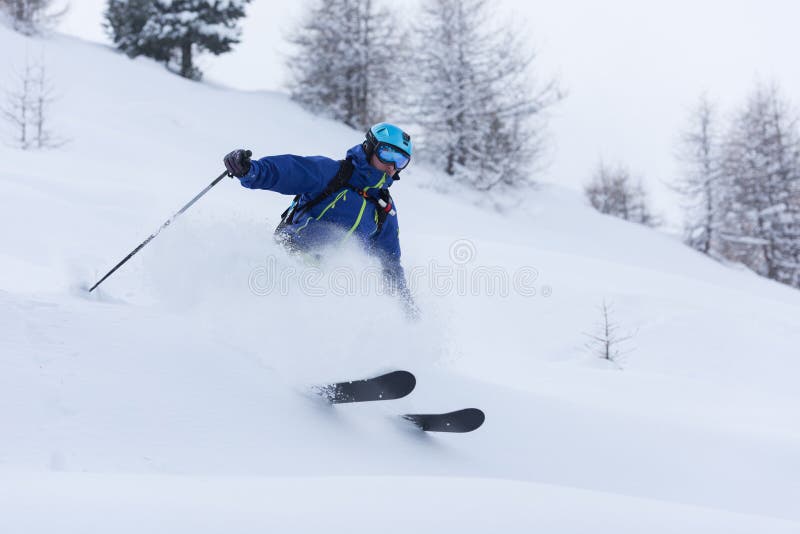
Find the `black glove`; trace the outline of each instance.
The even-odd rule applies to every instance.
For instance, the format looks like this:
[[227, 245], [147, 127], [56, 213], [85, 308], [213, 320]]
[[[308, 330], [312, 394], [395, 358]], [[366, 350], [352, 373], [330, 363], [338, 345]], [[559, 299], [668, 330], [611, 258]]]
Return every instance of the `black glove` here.
[[224, 161], [225, 167], [228, 172], [228, 176], [234, 176], [238, 178], [244, 177], [249, 171], [251, 167], [251, 163], [250, 158], [252, 154], [251, 150], [237, 149], [224, 156]]

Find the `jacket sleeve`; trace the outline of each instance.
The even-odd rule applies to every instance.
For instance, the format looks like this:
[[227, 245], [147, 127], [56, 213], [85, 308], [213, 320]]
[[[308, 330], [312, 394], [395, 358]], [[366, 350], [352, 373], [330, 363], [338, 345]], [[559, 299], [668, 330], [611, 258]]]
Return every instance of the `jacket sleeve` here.
[[374, 245], [385, 270], [390, 272], [393, 278], [401, 278], [404, 285], [405, 283], [404, 272], [400, 260], [401, 256], [401, 252], [399, 240], [399, 226], [397, 220], [397, 216], [388, 215], [379, 235], [376, 238]]
[[264, 189], [291, 195], [321, 192], [335, 175], [339, 167], [339, 163], [327, 157], [317, 156], [305, 157], [293, 155], [279, 155], [266, 157], [252, 161], [250, 171], [240, 181], [242, 186], [252, 189]]
[[382, 263], [385, 281], [391, 293], [400, 298], [407, 316], [411, 319], [419, 319], [420, 311], [414, 300], [406, 279], [404, 270], [401, 263], [401, 252], [399, 240], [399, 226], [396, 216], [389, 216], [375, 242], [375, 246]]

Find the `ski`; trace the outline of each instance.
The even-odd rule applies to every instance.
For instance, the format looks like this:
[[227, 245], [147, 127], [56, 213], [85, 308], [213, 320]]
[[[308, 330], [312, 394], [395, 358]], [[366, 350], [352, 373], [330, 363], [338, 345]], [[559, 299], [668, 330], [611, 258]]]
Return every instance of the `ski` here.
[[[355, 403], [397, 399], [405, 397], [413, 391], [416, 385], [416, 379], [414, 375], [407, 371], [398, 370], [371, 378], [314, 386], [313, 390], [332, 404]], [[447, 413], [406, 414], [401, 417], [411, 422], [420, 429], [427, 432], [439, 432], [464, 433], [473, 431], [480, 427], [485, 421], [485, 413], [476, 408], [468, 408]]]
[[452, 412], [439, 414], [407, 414], [401, 417], [410, 421], [422, 430], [428, 432], [443, 432], [464, 433], [473, 431], [480, 427], [485, 421], [485, 415], [483, 411], [475, 408], [468, 408]]
[[387, 400], [399, 399], [406, 396], [412, 392], [416, 384], [416, 379], [411, 372], [399, 370], [375, 377], [360, 380], [335, 383], [313, 387], [315, 391], [333, 404]]

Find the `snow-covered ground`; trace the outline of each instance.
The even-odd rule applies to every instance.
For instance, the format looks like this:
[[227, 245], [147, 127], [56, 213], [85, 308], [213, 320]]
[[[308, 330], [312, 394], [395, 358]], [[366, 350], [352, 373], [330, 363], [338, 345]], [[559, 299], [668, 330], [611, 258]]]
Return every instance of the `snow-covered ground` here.
[[[301, 111], [282, 94], [240, 92], [179, 79], [147, 60], [132, 61], [106, 48], [59, 36], [31, 41], [0, 27], [0, 74], [42, 55], [60, 98], [53, 106], [53, 130], [70, 141], [58, 150], [25, 152], [0, 145], [0, 532], [251, 532], [256, 531], [457, 532], [800, 532], [800, 392], [800, 292], [708, 260], [665, 234], [598, 215], [575, 192], [545, 183], [505, 215], [477, 206], [462, 194], [444, 195], [429, 185], [442, 178], [423, 165], [412, 165], [392, 191], [400, 210], [404, 263], [424, 316], [411, 324], [393, 300], [367, 291], [371, 261], [348, 249], [318, 272], [287, 256], [271, 241], [271, 231], [289, 199], [273, 193], [247, 190], [226, 178], [91, 295], [84, 290], [221, 172], [221, 155], [242, 145], [261, 155], [280, 153], [323, 154], [339, 159], [363, 134]], [[419, 378], [415, 393], [396, 402], [330, 407], [308, 395], [308, 384], [373, 375], [394, 368], [410, 369]], [[604, 298], [613, 304], [621, 331], [634, 333], [621, 369], [588, 355], [584, 346]], [[396, 418], [397, 413], [451, 410], [476, 406], [487, 413], [486, 425], [469, 435], [423, 434]]]

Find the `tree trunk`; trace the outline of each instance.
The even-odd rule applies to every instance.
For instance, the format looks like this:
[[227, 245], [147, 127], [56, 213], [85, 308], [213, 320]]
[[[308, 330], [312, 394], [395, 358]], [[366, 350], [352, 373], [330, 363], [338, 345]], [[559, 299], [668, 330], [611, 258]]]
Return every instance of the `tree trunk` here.
[[180, 75], [183, 77], [193, 79], [194, 75], [192, 61], [192, 42], [187, 40], [182, 43], [181, 48], [182, 53], [181, 64], [181, 70]]
[[705, 229], [704, 242], [702, 246], [702, 252], [707, 255], [711, 252], [711, 246], [713, 238], [712, 232], [714, 232], [714, 218], [713, 192], [710, 180], [707, 179], [705, 186], [706, 207], [705, 205], [706, 212]]
[[16, 12], [15, 17], [16, 21], [21, 22], [28, 22], [27, 2], [23, 0], [16, 0]]

